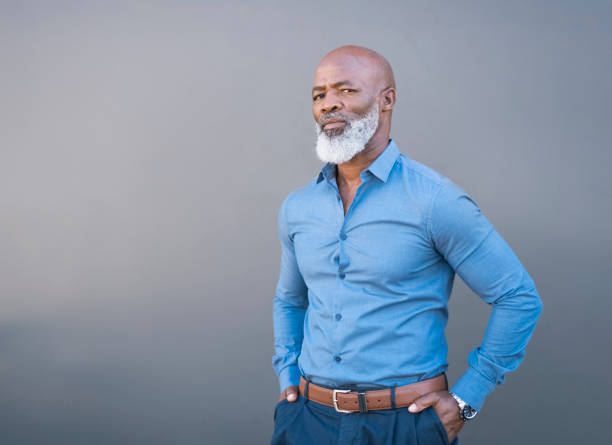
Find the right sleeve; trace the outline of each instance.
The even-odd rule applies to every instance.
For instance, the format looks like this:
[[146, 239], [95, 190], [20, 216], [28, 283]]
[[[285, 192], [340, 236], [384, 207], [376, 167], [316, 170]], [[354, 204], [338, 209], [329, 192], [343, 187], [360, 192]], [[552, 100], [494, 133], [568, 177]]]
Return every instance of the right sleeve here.
[[273, 302], [274, 344], [275, 353], [273, 357], [273, 367], [278, 377], [281, 393], [287, 386], [299, 385], [300, 373], [298, 366], [298, 360], [301, 350], [303, 335], [304, 318], [308, 305], [307, 288], [298, 267], [296, 259], [293, 241], [290, 235], [287, 220], [287, 213], [288, 197], [282, 204], [278, 217], [278, 233], [281, 245], [281, 258], [279, 278]]

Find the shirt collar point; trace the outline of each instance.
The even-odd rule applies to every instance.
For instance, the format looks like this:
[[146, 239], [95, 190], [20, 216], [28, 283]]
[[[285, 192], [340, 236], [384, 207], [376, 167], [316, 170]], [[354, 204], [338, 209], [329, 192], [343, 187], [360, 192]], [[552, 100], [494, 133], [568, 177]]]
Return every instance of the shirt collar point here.
[[386, 183], [393, 167], [400, 153], [394, 141], [390, 139], [388, 144], [384, 151], [374, 160], [368, 169], [371, 173], [384, 183]]

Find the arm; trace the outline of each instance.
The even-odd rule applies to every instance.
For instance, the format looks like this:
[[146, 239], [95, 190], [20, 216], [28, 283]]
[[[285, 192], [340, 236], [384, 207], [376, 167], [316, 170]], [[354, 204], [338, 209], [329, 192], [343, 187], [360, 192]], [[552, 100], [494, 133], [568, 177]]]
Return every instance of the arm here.
[[[482, 213], [478, 206], [468, 194], [450, 181], [440, 187], [432, 202], [429, 223], [431, 240], [436, 249], [467, 285], [485, 301], [493, 307], [481, 345], [473, 350], [468, 357], [468, 369], [450, 390], [479, 412], [487, 395], [504, 382], [505, 374], [517, 368], [523, 359], [526, 347], [543, 307], [533, 281], [508, 245]], [[453, 440], [462, 427], [464, 422], [459, 416], [457, 404], [446, 390], [423, 395], [408, 409], [412, 412], [417, 412], [429, 406], [433, 406], [445, 427], [449, 441]]]
[[281, 255], [280, 274], [273, 302], [274, 340], [275, 353], [273, 357], [273, 366], [279, 380], [281, 393], [287, 388], [299, 384], [300, 373], [297, 363], [300, 354], [303, 337], [303, 327], [306, 310], [308, 305], [307, 288], [297, 265], [293, 242], [288, 230], [287, 217], [287, 207], [289, 198], [287, 198], [281, 207], [278, 217], [278, 232], [281, 245]]
[[472, 351], [468, 358], [468, 368], [451, 390], [479, 412], [486, 396], [503, 383], [505, 374], [517, 368], [523, 359], [526, 347], [542, 309], [542, 303], [531, 278], [512, 250], [483, 214], [468, 194], [451, 182], [442, 186], [433, 203], [430, 223], [432, 239], [438, 251], [469, 287], [493, 308], [481, 345]]
[[472, 290], [493, 307], [481, 345], [473, 350], [468, 357], [468, 368], [451, 390], [476, 410], [480, 411], [487, 395], [504, 382], [505, 374], [517, 368], [523, 359], [526, 347], [543, 307], [533, 281], [516, 256], [469, 195], [450, 181], [442, 186], [433, 202], [430, 223], [431, 236], [436, 248], [449, 264]]

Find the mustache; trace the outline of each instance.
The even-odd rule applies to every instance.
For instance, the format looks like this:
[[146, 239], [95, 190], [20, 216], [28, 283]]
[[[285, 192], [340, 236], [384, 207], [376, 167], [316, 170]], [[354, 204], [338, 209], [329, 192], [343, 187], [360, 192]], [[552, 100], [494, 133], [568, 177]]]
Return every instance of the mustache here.
[[330, 112], [321, 116], [320, 119], [316, 122], [319, 133], [323, 132], [323, 125], [328, 121], [332, 119], [339, 119], [345, 121], [347, 128], [351, 126], [351, 120], [339, 112]]

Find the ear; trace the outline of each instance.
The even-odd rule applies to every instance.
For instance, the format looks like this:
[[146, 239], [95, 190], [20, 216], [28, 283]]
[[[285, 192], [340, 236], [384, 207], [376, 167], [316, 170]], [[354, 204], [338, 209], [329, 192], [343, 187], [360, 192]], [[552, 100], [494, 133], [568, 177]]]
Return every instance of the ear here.
[[382, 102], [381, 111], [391, 111], [395, 105], [397, 94], [395, 88], [389, 87], [381, 92], [382, 98]]

